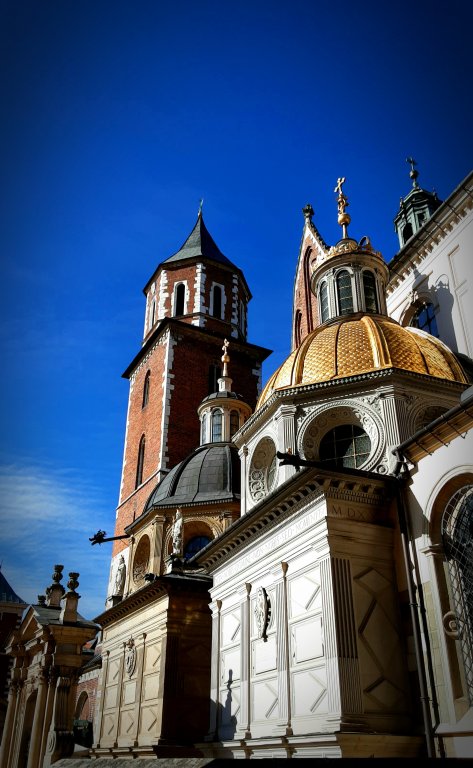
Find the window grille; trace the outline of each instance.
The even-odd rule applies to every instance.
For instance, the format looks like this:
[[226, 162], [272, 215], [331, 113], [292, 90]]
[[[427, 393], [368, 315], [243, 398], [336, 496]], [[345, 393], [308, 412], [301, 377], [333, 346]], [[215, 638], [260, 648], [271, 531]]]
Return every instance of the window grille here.
[[443, 545], [447, 561], [453, 607], [456, 618], [457, 629], [464, 664], [465, 680], [469, 702], [473, 705], [473, 485], [466, 485], [452, 496], [447, 505], [443, 516], [441, 529]]

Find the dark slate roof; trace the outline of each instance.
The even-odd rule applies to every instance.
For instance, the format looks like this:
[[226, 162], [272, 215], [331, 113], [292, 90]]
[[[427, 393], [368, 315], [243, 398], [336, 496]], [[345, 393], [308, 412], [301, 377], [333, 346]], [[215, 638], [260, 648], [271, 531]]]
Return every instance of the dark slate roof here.
[[224, 390], [225, 391], [220, 391], [212, 393], [203, 399], [202, 403], [214, 400], [227, 399], [238, 400], [243, 401], [243, 396], [236, 393], [232, 391], [228, 391]]
[[25, 601], [16, 594], [0, 570], [0, 602], [8, 602], [26, 605]]
[[169, 473], [156, 487], [149, 498], [143, 513], [154, 507], [163, 507], [237, 500], [240, 499], [240, 463], [237, 447], [227, 443], [214, 443], [203, 445], [198, 448], [179, 464], [174, 467]]
[[187, 239], [178, 251], [162, 263], [176, 262], [192, 258], [204, 258], [234, 268], [236, 267], [227, 257], [223, 255], [211, 236], [206, 227], [201, 213], [199, 212], [197, 221], [192, 231]]

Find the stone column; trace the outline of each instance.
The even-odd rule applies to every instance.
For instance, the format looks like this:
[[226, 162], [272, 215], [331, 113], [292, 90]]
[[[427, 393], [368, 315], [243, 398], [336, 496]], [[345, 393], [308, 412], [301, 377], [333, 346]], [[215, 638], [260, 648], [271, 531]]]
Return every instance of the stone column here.
[[103, 719], [105, 700], [105, 696], [107, 685], [108, 669], [110, 652], [107, 650], [104, 655], [103, 661], [102, 674], [99, 680], [99, 684], [98, 688], [100, 691], [101, 697], [98, 712], [96, 717], [97, 729], [96, 743], [94, 744], [94, 748], [100, 748], [100, 743], [102, 735], [103, 725]]
[[9, 756], [12, 739], [13, 734], [16, 730], [17, 723], [16, 722], [17, 709], [19, 694], [19, 683], [15, 681], [10, 682], [9, 690], [7, 712], [3, 731], [3, 735], [0, 752], [0, 767], [9, 768]]
[[[61, 758], [69, 757], [72, 753], [74, 748], [74, 737], [72, 729], [71, 704], [72, 675], [75, 675], [75, 670], [67, 670], [67, 668], [61, 668], [63, 674], [58, 677], [55, 690], [53, 717], [49, 731], [46, 752], [43, 762], [43, 768], [46, 768]], [[37, 768], [37, 764], [28, 764], [28, 768]]]
[[247, 511], [246, 504], [247, 492], [246, 494], [247, 484], [247, 466], [248, 448], [245, 444], [239, 451], [239, 453], [241, 464], [241, 516], [245, 515]]
[[285, 722], [286, 736], [292, 736], [291, 688], [288, 612], [287, 575], [288, 565], [285, 561], [281, 563], [283, 579], [276, 584], [276, 614], [279, 618], [277, 630], [277, 657], [278, 681], [280, 708], [280, 716]]
[[41, 750], [41, 746], [43, 729], [47, 692], [47, 681], [45, 677], [45, 671], [42, 669], [38, 677], [37, 696], [35, 704], [35, 709], [30, 740], [27, 768], [36, 768], [39, 764], [39, 758]]
[[47, 698], [45, 708], [45, 714], [43, 727], [43, 731], [39, 764], [41, 765], [45, 755], [47, 747], [48, 735], [51, 724], [54, 704], [57, 679], [57, 670], [54, 668], [49, 668], [48, 673], [48, 683]]
[[210, 693], [211, 703], [209, 731], [208, 730], [207, 740], [212, 741], [218, 737], [218, 733], [221, 721], [220, 685], [221, 669], [221, 613], [222, 601], [218, 600], [210, 604], [210, 609], [212, 613], [212, 645], [211, 658], [213, 662], [211, 668], [211, 689]]
[[243, 593], [244, 599], [241, 603], [241, 645], [240, 649], [241, 657], [241, 706], [240, 710], [241, 714], [241, 722], [239, 730], [243, 731], [245, 739], [251, 738], [251, 634], [251, 630], [250, 595], [252, 587], [251, 583], [245, 583]]
[[134, 746], [139, 746], [139, 738], [141, 722], [141, 701], [145, 660], [146, 646], [146, 633], [142, 633], [142, 641], [143, 639], [141, 650], [138, 657], [137, 674], [137, 680], [135, 698], [135, 713], [136, 729], [135, 733]]
[[[296, 435], [295, 421], [296, 407], [289, 405], [282, 405], [275, 418], [277, 426], [277, 432], [278, 436], [277, 441], [279, 450], [284, 453], [296, 453], [295, 437]], [[278, 468], [278, 484], [282, 483], [294, 475], [296, 471], [296, 467], [289, 465], [285, 465]]]

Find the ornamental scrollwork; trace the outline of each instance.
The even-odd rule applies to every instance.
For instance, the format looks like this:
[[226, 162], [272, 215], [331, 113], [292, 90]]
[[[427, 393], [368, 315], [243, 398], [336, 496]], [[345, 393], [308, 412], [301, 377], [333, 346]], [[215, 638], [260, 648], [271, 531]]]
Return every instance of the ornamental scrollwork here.
[[257, 592], [254, 611], [257, 629], [258, 637], [259, 638], [267, 642], [267, 631], [270, 619], [271, 611], [270, 602], [266, 590], [262, 587], [260, 587]]

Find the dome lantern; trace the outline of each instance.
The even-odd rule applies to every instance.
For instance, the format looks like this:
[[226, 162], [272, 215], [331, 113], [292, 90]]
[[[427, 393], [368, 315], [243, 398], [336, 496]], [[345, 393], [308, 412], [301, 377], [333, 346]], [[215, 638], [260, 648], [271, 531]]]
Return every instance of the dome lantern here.
[[348, 200], [342, 189], [346, 177], [339, 177], [334, 191], [338, 193], [337, 199], [338, 211], [338, 223], [342, 228], [343, 238], [329, 249], [325, 258], [319, 261], [311, 277], [311, 289], [317, 299], [319, 325], [332, 321], [343, 316], [360, 313], [386, 314], [386, 300], [385, 295], [388, 278], [388, 269], [381, 254], [372, 247], [370, 240], [366, 235], [358, 241], [349, 237], [347, 229], [352, 219], [346, 211]]

